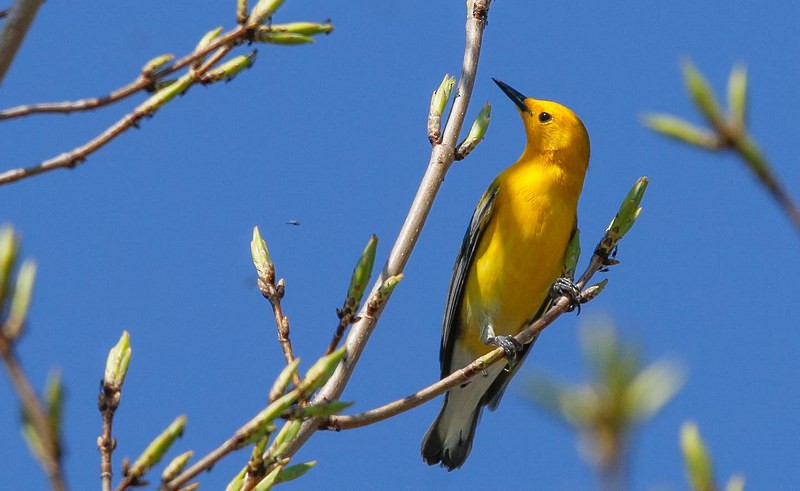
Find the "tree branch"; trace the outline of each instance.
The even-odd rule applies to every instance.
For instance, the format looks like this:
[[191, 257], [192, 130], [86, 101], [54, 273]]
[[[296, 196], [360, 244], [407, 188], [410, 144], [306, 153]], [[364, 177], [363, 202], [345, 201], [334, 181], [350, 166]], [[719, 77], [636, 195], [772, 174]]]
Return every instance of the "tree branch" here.
[[27, 32], [43, 0], [17, 0], [9, 11], [2, 30], [0, 33], [0, 83], [1, 85], [5, 75], [10, 67], [17, 52], [22, 43]]
[[[405, 221], [400, 231], [382, 272], [377, 279], [370, 293], [366, 306], [378, 300], [381, 286], [386, 278], [400, 274], [407, 262], [425, 223], [436, 195], [447, 171], [454, 161], [454, 152], [473, 89], [481, 47], [483, 31], [485, 27], [491, 0], [472, 0], [466, 24], [466, 43], [461, 74], [454, 102], [444, 132], [442, 142], [434, 146], [427, 168]], [[365, 315], [352, 327], [346, 341], [347, 355], [331, 378], [315, 397], [315, 401], [329, 401], [339, 399], [382, 312], [385, 302], [381, 302], [379, 308], [369, 316]], [[299, 449], [318, 428], [321, 419], [312, 419], [304, 424], [287, 452], [290, 456]]]
[[[371, 410], [351, 415], [332, 415], [319, 425], [320, 429], [342, 430], [358, 428], [379, 422], [419, 406], [466, 382], [492, 365], [505, 358], [504, 348], [497, 348], [478, 358], [468, 365], [433, 384], [413, 394]], [[529, 344], [546, 328], [564, 313], [570, 310], [571, 300], [566, 296], [559, 296], [543, 315], [523, 329], [515, 338], [523, 344]], [[586, 270], [577, 283], [577, 287], [583, 289], [595, 273], [605, 267], [609, 263], [599, 254], [595, 254]], [[577, 301], [587, 303], [596, 296], [596, 292], [585, 289]]]
[[42, 403], [24, 372], [14, 353], [12, 342], [6, 337], [4, 333], [0, 332], [0, 355], [9, 373], [9, 376], [20, 399], [24, 413], [29, 419], [41, 441], [42, 451], [38, 456], [41, 463], [50, 480], [52, 488], [57, 491], [64, 491], [66, 487], [61, 464], [61, 455], [60, 446], [49, 422], [48, 417]]
[[[84, 162], [88, 155], [98, 150], [129, 129], [137, 126], [142, 119], [155, 113], [166, 101], [159, 100], [159, 91], [100, 134], [83, 145], [33, 166], [26, 168], [13, 169], [0, 174], [0, 185], [8, 184], [29, 177], [60, 168], [73, 168]], [[184, 91], [197, 82], [207, 82], [204, 75], [213, 67], [206, 62], [203, 66], [180, 78], [174, 84], [184, 81], [185, 86]], [[202, 50], [181, 60], [180, 64], [188, 64], [200, 58], [203, 55], [194, 56], [207, 50]], [[226, 50], [223, 46], [217, 54], [226, 54]], [[222, 56], [214, 56], [215, 61], [219, 61]], [[235, 32], [244, 31], [238, 27]], [[168, 70], [176, 69], [174, 66]]]
[[67, 114], [78, 111], [86, 111], [95, 109], [118, 102], [142, 90], [152, 91], [156, 82], [199, 60], [215, 50], [224, 46], [232, 47], [242, 42], [248, 32], [243, 26], [238, 26], [211, 42], [204, 48], [194, 51], [153, 74], [140, 74], [136, 79], [105, 96], [71, 101], [44, 103], [17, 106], [0, 111], [0, 120], [26, 116], [33, 114], [50, 113], [60, 113]]

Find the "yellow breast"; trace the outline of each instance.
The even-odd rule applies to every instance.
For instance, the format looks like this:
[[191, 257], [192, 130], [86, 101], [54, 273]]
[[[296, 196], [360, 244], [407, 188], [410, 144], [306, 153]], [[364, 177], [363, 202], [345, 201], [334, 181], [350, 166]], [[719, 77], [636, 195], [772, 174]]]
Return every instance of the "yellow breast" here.
[[491, 217], [482, 236], [466, 281], [460, 317], [460, 323], [466, 335], [461, 339], [475, 355], [488, 352], [491, 348], [484, 345], [480, 339], [481, 327], [491, 323], [497, 335], [513, 335], [518, 333], [537, 312], [549, 293], [551, 285], [562, 273], [564, 254], [575, 224], [577, 203], [581, 188], [574, 189], [561, 167], [524, 159], [502, 173], [495, 181], [499, 187]]

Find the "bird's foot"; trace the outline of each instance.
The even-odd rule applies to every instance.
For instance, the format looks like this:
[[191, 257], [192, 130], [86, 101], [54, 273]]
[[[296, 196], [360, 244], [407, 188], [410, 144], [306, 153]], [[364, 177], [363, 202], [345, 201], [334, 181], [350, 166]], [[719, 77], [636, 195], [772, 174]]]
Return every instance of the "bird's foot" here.
[[495, 346], [500, 347], [504, 350], [506, 359], [508, 362], [509, 367], [516, 366], [518, 355], [522, 350], [523, 346], [514, 336], [506, 335], [500, 335], [498, 336], [490, 337], [487, 341], [487, 343]]
[[552, 291], [555, 297], [562, 296], [567, 297], [570, 301], [567, 311], [570, 312], [577, 308], [577, 314], [581, 313], [580, 301], [581, 291], [570, 278], [562, 277], [555, 281], [552, 287]]

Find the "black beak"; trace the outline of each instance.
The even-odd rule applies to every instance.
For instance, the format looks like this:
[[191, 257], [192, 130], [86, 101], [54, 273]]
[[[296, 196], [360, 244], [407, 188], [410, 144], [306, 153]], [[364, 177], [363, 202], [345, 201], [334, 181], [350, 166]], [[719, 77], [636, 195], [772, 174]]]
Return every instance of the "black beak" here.
[[517, 106], [522, 112], [530, 114], [531, 112], [529, 108], [525, 105], [524, 101], [526, 98], [525, 96], [505, 83], [494, 78], [492, 79], [500, 88]]

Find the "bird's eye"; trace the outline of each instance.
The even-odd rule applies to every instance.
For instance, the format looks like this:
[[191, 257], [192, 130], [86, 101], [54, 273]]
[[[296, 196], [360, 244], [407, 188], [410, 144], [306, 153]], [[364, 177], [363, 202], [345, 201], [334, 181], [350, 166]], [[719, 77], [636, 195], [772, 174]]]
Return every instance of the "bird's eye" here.
[[538, 116], [538, 120], [542, 123], [546, 123], [552, 120], [552, 117], [550, 113], [545, 112], [541, 112]]

